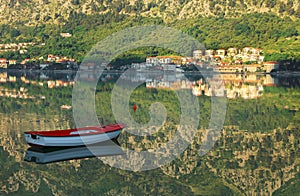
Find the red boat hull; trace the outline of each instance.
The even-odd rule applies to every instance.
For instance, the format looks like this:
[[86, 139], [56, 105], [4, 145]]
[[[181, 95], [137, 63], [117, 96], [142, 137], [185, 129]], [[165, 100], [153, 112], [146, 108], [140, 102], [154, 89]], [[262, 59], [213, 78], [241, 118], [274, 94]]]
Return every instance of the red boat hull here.
[[43, 131], [37, 131], [25, 132], [25, 136], [26, 140], [29, 145], [40, 146], [77, 146], [88, 145], [105, 141], [113, 139], [119, 136], [122, 130], [125, 126], [122, 124], [115, 124], [111, 125], [107, 125], [102, 127], [98, 126], [78, 128], [74, 129], [63, 130]]

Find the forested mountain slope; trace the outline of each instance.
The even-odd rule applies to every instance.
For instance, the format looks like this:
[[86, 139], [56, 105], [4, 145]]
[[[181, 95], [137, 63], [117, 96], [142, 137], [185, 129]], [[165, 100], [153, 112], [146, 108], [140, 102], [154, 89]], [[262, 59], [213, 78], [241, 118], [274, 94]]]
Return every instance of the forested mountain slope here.
[[73, 16], [79, 13], [82, 14], [92, 15], [97, 14], [104, 14], [108, 12], [114, 12], [114, 14], [135, 15], [140, 15], [150, 17], [160, 17], [167, 21], [169, 20], [193, 18], [200, 16], [231, 17], [238, 17], [242, 14], [255, 13], [274, 13], [280, 16], [290, 16], [294, 18], [300, 17], [299, 0], [214, 0], [131, 0], [30, 0], [0, 0], [0, 23], [7, 24], [14, 22], [23, 23], [30, 25], [45, 23], [52, 23], [56, 24], [63, 23]]

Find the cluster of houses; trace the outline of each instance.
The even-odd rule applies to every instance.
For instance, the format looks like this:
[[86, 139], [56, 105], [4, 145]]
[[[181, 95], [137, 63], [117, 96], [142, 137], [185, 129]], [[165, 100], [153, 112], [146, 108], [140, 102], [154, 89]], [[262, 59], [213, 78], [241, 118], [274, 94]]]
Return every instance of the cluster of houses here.
[[252, 72], [263, 71], [269, 73], [273, 70], [278, 70], [279, 66], [279, 62], [265, 62], [262, 49], [257, 48], [249, 47], [245, 47], [241, 49], [235, 48], [213, 50], [197, 50], [193, 52], [193, 59], [204, 61], [210, 61], [213, 66], [214, 71], [223, 72], [243, 72], [241, 73]]
[[[215, 72], [228, 73], [240, 73], [255, 72], [259, 71], [269, 73], [273, 70], [277, 70], [279, 67], [279, 62], [264, 62], [263, 52], [260, 48], [246, 47], [241, 49], [235, 48], [212, 50], [195, 50], [192, 57], [172, 56], [163, 56], [147, 57], [145, 63], [133, 63], [130, 67], [140, 71], [155, 70], [172, 71], [183, 72], [182, 66], [196, 65], [203, 68], [212, 68]], [[41, 57], [37, 59], [25, 59], [20, 62], [10, 59], [0, 58], [0, 68], [6, 69], [11, 65], [25, 65], [21, 68], [27, 68], [27, 64], [31, 62], [42, 62], [38, 68], [42, 69], [52, 63], [69, 63], [74, 64], [75, 60], [71, 58], [58, 56], [49, 54], [45, 60]], [[6, 45], [0, 44], [0, 48], [16, 50], [24, 49], [35, 44], [30, 42], [31, 43], [8, 44]], [[86, 66], [81, 66], [82, 69], [93, 70], [95, 64], [91, 65], [87, 64]], [[61, 33], [61, 36], [67, 38], [73, 35], [69, 33]], [[109, 64], [105, 68], [110, 69]]]
[[[18, 51], [20, 54], [24, 54], [27, 53], [27, 49], [29, 48], [37, 45], [37, 43], [33, 42], [22, 42], [20, 43], [16, 43], [0, 44], [0, 53], [5, 52], [14, 52]], [[17, 62], [17, 60], [10, 59], [0, 58], [0, 68], [4, 68], [5, 69], [10, 65], [14, 65], [19, 64], [24, 65], [28, 63], [29, 62], [43, 61], [45, 57], [41, 57], [37, 59], [36, 58], [30, 59], [29, 58], [25, 59], [20, 62]], [[55, 62], [59, 63], [66, 62], [74, 62], [75, 60], [71, 58], [64, 57], [60, 57], [50, 54], [49, 54], [47, 58], [47, 61], [50, 62]], [[65, 38], [72, 37], [72, 34], [68, 33], [61, 33], [60, 35]], [[44, 43], [39, 44], [44, 47], [45, 43]]]
[[0, 53], [3, 52], [7, 52], [14, 51], [12, 52], [19, 51], [20, 54], [22, 54], [26, 53], [28, 48], [36, 45], [36, 43], [32, 42], [24, 42], [20, 43], [12, 43], [4, 44], [0, 44]]
[[50, 54], [47, 56], [47, 62], [54, 62], [58, 63], [69, 62], [75, 62], [75, 59], [66, 57], [67, 56], [60, 57], [62, 56], [57, 56]]
[[195, 59], [202, 60], [214, 60], [220, 64], [223, 62], [227, 62], [230, 64], [241, 64], [247, 62], [253, 62], [262, 63], [264, 60], [263, 52], [261, 49], [257, 48], [250, 47], [246, 47], [241, 49], [235, 48], [230, 48], [226, 50], [225, 49], [211, 50], [197, 50], [193, 52], [193, 56]]
[[273, 70], [279, 69], [279, 62], [264, 62], [263, 50], [251, 47], [246, 47], [242, 49], [230, 48], [227, 50], [223, 49], [213, 50], [197, 50], [193, 51], [193, 57], [170, 56], [166, 56], [146, 57], [146, 63], [140, 64], [133, 64], [133, 68], [147, 69], [151, 68], [165, 70], [170, 70], [170, 64], [176, 65], [178, 66], [171, 66], [171, 70], [175, 70], [182, 65], [197, 65], [201, 67], [207, 66], [217, 72], [223, 72], [232, 73], [241, 72], [239, 73], [254, 72], [261, 71], [269, 73]]
[[[19, 43], [14, 43], [0, 44], [0, 53], [7, 52], [14, 52], [18, 51], [21, 55], [27, 53], [27, 49], [34, 46], [38, 45], [37, 43], [33, 42], [21, 42]], [[44, 57], [39, 57], [41, 58], [27, 58], [19, 62], [16, 60], [12, 59], [0, 58], [0, 69], [6, 69], [10, 66], [14, 67], [13, 66], [18, 64], [21, 65], [25, 65], [31, 62], [38, 62], [36, 61], [42, 62], [40, 61], [47, 63], [44, 61]], [[70, 58], [64, 57], [60, 57], [49, 54], [46, 61], [50, 62], [62, 63], [65, 62], [74, 62], [75, 60]], [[73, 35], [69, 33], [61, 33], [61, 36], [65, 38], [70, 37]], [[40, 46], [44, 46], [46, 44], [41, 42]]]
[[37, 58], [39, 59], [34, 58], [30, 59], [31, 58], [27, 58], [21, 61], [22, 62], [17, 62], [17, 60], [8, 59], [4, 58], [0, 58], [0, 68], [5, 69], [6, 69], [10, 66], [17, 65], [17, 64], [21, 65], [25, 65], [31, 62], [35, 62], [40, 61], [44, 62], [44, 64], [43, 63], [41, 65], [42, 67], [46, 65], [45, 64], [50, 63], [75, 63], [75, 59], [70, 58], [63, 56], [64, 57], [57, 56], [50, 54], [47, 57], [46, 61], [45, 62], [43, 57]]

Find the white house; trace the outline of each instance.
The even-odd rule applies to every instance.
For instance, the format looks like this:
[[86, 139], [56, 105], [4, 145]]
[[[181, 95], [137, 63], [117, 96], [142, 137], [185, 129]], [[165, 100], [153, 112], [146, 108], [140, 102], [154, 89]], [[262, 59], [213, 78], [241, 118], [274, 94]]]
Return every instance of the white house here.
[[193, 51], [193, 58], [196, 59], [201, 59], [203, 55], [204, 52], [201, 50], [197, 50]]

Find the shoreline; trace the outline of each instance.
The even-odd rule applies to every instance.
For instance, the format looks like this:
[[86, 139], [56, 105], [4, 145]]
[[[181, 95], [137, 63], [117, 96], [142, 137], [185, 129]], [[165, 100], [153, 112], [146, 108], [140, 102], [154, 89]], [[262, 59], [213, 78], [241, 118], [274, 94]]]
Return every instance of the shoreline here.
[[[300, 71], [280, 71], [268, 73], [264, 72], [218, 72], [206, 70], [192, 71], [184, 71], [182, 72], [170, 71], [150, 70], [146, 71], [137, 71], [134, 73], [156, 73], [177, 74], [197, 75], [206, 74], [218, 74], [223, 75], [227, 74], [244, 75], [262, 75], [283, 76], [287, 76], [291, 75], [296, 76], [300, 75]], [[44, 73], [75, 73], [79, 72], [86, 73], [98, 73], [93, 70], [44, 70], [40, 70], [20, 69], [0, 69], [0, 73], [7, 72], [33, 72], [39, 73], [43, 72]], [[125, 72], [126, 71], [114, 70], [103, 70], [102, 74], [103, 73], [112, 74], [121, 74]]]

